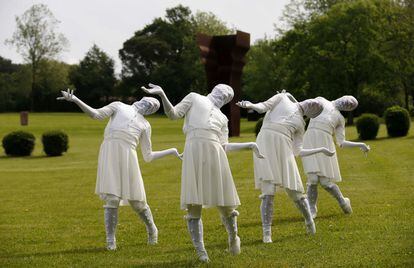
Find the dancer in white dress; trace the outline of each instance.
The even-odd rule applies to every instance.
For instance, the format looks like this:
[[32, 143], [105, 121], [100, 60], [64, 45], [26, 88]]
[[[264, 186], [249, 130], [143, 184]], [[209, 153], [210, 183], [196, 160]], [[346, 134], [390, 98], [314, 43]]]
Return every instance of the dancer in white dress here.
[[116, 250], [116, 240], [115, 236], [118, 219], [118, 210], [119, 204], [124, 205], [130, 205], [139, 216], [145, 224], [148, 235], [148, 244], [156, 244], [158, 237], [158, 230], [154, 223], [150, 208], [146, 201], [146, 196], [143, 181], [138, 163], [136, 148], [139, 142], [141, 145], [141, 150], [144, 160], [147, 162], [169, 155], [174, 155], [180, 158], [177, 149], [173, 148], [162, 151], [152, 151], [151, 138], [151, 126], [143, 115], [148, 115], [156, 112], [160, 107], [159, 101], [154, 98], [145, 97], [131, 105], [128, 105], [121, 102], [113, 102], [99, 109], [92, 108], [73, 95], [73, 90], [68, 89], [66, 92], [62, 90], [62, 97], [56, 98], [59, 100], [64, 100], [76, 103], [84, 112], [94, 119], [101, 120], [111, 117], [105, 129], [104, 140], [101, 145], [99, 155], [96, 186], [95, 192], [99, 197], [105, 201], [104, 210], [104, 215], [107, 245], [108, 250]]
[[236, 219], [239, 214], [235, 209], [240, 203], [239, 198], [233, 180], [227, 157], [225, 151], [237, 150], [247, 148], [253, 149], [257, 157], [264, 157], [259, 153], [257, 145], [253, 142], [247, 143], [228, 143], [228, 118], [219, 110], [222, 106], [231, 101], [234, 95], [233, 90], [230, 86], [222, 84], [217, 85], [207, 97], [196, 93], [190, 93], [179, 103], [175, 107], [171, 104], [161, 87], [149, 83], [150, 88], [141, 87], [145, 92], [158, 95], [161, 97], [165, 113], [171, 119], [185, 118], [183, 130], [186, 136], [182, 170], [181, 193], [181, 208], [188, 211], [187, 217], [188, 228], [195, 248], [200, 261], [207, 262], [209, 261], [203, 240], [203, 227], [201, 219], [201, 213], [202, 207], [217, 207], [221, 215], [222, 220], [228, 233], [229, 250], [231, 254], [236, 255], [240, 253], [240, 239], [237, 234], [237, 223]]
[[304, 217], [306, 228], [308, 233], [313, 234], [317, 231], [309, 210], [309, 205], [305, 195], [300, 175], [296, 164], [295, 157], [320, 153], [330, 156], [335, 153], [325, 148], [319, 148], [307, 150], [302, 148], [302, 142], [304, 131], [305, 123], [303, 119], [304, 115], [312, 118], [318, 115], [322, 110], [322, 106], [318, 101], [311, 99], [298, 103], [290, 94], [284, 91], [275, 95], [267, 101], [255, 104], [248, 101], [242, 101], [237, 103], [239, 107], [252, 109], [260, 113], [266, 112], [261, 129], [257, 137], [257, 144], [267, 158], [261, 159], [254, 157], [254, 165], [255, 185], [257, 189], [261, 189], [261, 210], [263, 233], [263, 242], [268, 243], [272, 243], [271, 234], [271, 228], [273, 216], [273, 205], [274, 197], [277, 187], [284, 188], [288, 195], [294, 202]]
[[[367, 152], [371, 149], [365, 143], [345, 141], [345, 120], [339, 111], [352, 111], [357, 107], [358, 103], [356, 99], [352, 96], [344, 96], [334, 101], [329, 101], [322, 97], [315, 98], [322, 103], [324, 108], [322, 113], [318, 116], [310, 120], [310, 122], [304, 137], [304, 147], [309, 149], [323, 146], [329, 148], [329, 150], [335, 151], [335, 145], [333, 139], [333, 135], [335, 135], [337, 144], [341, 147], [359, 147], [363, 152]], [[318, 183], [337, 200], [344, 213], [348, 214], [352, 213], [352, 209], [349, 198], [345, 198], [342, 194], [339, 188], [335, 183], [342, 180], [336, 155], [332, 157], [327, 157], [318, 153], [317, 155], [302, 157], [303, 166], [307, 177], [307, 194], [313, 219], [317, 214], [317, 205], [316, 207], [318, 193], [317, 191]]]

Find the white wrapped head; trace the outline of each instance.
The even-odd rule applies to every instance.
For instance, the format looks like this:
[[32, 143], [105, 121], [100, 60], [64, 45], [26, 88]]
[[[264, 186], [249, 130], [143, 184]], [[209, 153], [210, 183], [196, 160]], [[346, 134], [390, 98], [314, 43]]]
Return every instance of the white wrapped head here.
[[323, 106], [318, 100], [314, 99], [308, 99], [306, 100], [298, 103], [298, 104], [302, 111], [304, 115], [310, 118], [314, 118], [318, 116], [322, 111], [323, 110]]
[[137, 109], [140, 114], [145, 115], [149, 115], [155, 113], [160, 107], [160, 102], [156, 99], [152, 97], [143, 97], [142, 99], [133, 103], [133, 106]]
[[217, 84], [213, 89], [211, 93], [206, 96], [214, 103], [214, 105], [220, 108], [231, 101], [234, 96], [234, 92], [233, 89], [229, 86], [225, 84]]
[[333, 101], [336, 108], [341, 111], [350, 111], [354, 110], [358, 106], [358, 102], [356, 98], [350, 95], [345, 95]]

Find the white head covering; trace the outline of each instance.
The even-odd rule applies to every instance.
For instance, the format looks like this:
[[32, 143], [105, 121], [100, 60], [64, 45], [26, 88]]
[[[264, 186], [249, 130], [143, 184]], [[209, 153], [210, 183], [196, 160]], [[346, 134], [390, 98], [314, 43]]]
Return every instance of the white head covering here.
[[214, 105], [220, 108], [231, 101], [234, 96], [234, 92], [233, 89], [229, 86], [225, 84], [217, 84], [213, 89], [211, 93], [206, 96], [214, 103]]
[[341, 111], [350, 111], [354, 110], [358, 106], [358, 102], [356, 98], [350, 95], [345, 95], [333, 101], [336, 108]]
[[304, 101], [298, 103], [299, 106], [302, 110], [304, 115], [310, 118], [314, 118], [318, 116], [322, 111], [323, 110], [323, 106], [318, 100], [314, 99], [308, 99]]
[[142, 99], [133, 103], [133, 105], [138, 111], [140, 113], [143, 115], [149, 115], [154, 113], [159, 109], [160, 105], [159, 101], [156, 99], [152, 97], [143, 97]]

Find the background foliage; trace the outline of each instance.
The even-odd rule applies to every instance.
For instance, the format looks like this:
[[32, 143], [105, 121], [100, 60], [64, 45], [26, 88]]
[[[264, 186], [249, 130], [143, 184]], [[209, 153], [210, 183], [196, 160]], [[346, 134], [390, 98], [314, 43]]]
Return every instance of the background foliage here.
[[[257, 40], [248, 53], [243, 79], [243, 98], [255, 101], [262, 101], [270, 97], [278, 90], [287, 89], [299, 100], [321, 95], [331, 100], [348, 93], [356, 96], [360, 103], [359, 108], [347, 118], [351, 122], [354, 115], [373, 112], [381, 117], [387, 106], [400, 105], [412, 111], [414, 86], [414, 0], [292, 0], [285, 8], [280, 24], [275, 25], [276, 35]], [[201, 32], [212, 35], [229, 34], [236, 32], [213, 13], [198, 11], [194, 15], [188, 7], [180, 5], [166, 10], [164, 17], [156, 18], [125, 41], [118, 52], [122, 63], [122, 74], [114, 75], [113, 60], [95, 44], [80, 62], [72, 66], [45, 58], [40, 61], [36, 78], [36, 91], [31, 95], [32, 68], [30, 64], [17, 65], [4, 58], [0, 58], [0, 111], [17, 111], [29, 108], [29, 104], [34, 101], [33, 109], [39, 111], [63, 111], [77, 108], [60, 103], [54, 104], [51, 98], [67, 87], [75, 87], [79, 96], [92, 106], [101, 106], [116, 99], [131, 102], [143, 95], [139, 87], [151, 82], [161, 85], [167, 90], [174, 104], [191, 91], [203, 93], [208, 92], [204, 70], [196, 43], [196, 35]]]

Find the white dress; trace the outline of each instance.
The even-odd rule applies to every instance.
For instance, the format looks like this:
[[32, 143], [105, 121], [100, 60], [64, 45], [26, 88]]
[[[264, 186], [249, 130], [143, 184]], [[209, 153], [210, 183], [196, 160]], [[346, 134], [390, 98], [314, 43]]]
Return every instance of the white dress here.
[[149, 157], [152, 151], [150, 138], [151, 136], [151, 127], [147, 120], [140, 114], [136, 110], [133, 106], [118, 102], [114, 102], [106, 106], [97, 110], [99, 114], [98, 119], [110, 118], [104, 133], [104, 139], [100, 147], [98, 163], [96, 187], [95, 193], [105, 200], [110, 194], [121, 199], [121, 204], [126, 205], [128, 200], [146, 201], [146, 197], [144, 185], [138, 162], [136, 147], [141, 142], [141, 150], [144, 158]]
[[297, 103], [292, 102], [285, 93], [281, 93], [274, 96], [261, 104], [265, 105], [267, 112], [264, 118], [262, 127], [257, 137], [256, 141], [258, 146], [265, 158], [261, 160], [254, 155], [254, 167], [255, 185], [257, 189], [261, 189], [262, 182], [273, 183], [279, 188], [285, 188], [296, 191], [303, 192], [304, 190], [295, 158], [299, 153], [302, 146], [302, 141], [305, 124], [302, 114]]
[[[310, 149], [319, 147], [323, 147], [327, 148], [331, 151], [335, 151], [335, 145], [333, 139], [334, 133], [338, 144], [341, 144], [345, 139], [345, 119], [335, 107], [333, 103], [321, 97], [316, 98], [322, 103], [324, 108], [321, 114], [315, 118], [311, 119], [308, 127], [304, 136], [304, 140], [303, 149]], [[315, 154], [310, 156], [302, 157], [303, 166], [306, 173], [315, 173], [319, 176], [323, 176], [335, 182], [342, 181], [336, 153], [331, 157], [321, 154]]]
[[185, 116], [183, 131], [186, 136], [182, 169], [181, 192], [181, 208], [186, 209], [187, 205], [203, 205], [203, 207], [226, 206], [237, 206], [241, 204], [233, 180], [227, 157], [222, 145], [228, 142], [228, 119], [207, 97], [194, 93], [190, 93], [178, 104], [171, 110], [166, 113], [172, 119], [177, 119]]

